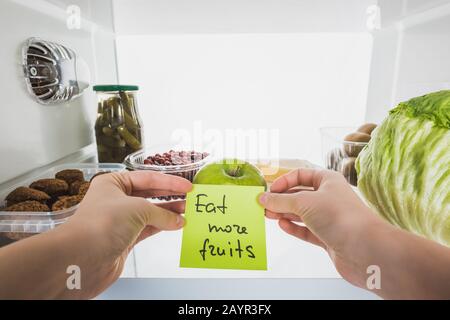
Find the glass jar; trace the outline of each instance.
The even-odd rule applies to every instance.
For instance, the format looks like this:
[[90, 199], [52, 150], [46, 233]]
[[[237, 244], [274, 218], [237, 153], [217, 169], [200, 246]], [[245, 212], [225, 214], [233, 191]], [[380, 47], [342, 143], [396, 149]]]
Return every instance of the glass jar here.
[[126, 156], [138, 150], [142, 149], [144, 135], [142, 121], [138, 113], [136, 94], [138, 90], [138, 86], [124, 85], [96, 85], [92, 89], [97, 92], [98, 102], [98, 106], [97, 119], [95, 125], [95, 132], [97, 145], [98, 159], [100, 163], [104, 162], [113, 163], [122, 163]]

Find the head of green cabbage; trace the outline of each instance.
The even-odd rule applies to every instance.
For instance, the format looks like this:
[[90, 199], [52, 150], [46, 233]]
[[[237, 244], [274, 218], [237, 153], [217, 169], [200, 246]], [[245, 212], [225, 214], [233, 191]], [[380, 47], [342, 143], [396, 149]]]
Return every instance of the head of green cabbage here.
[[388, 116], [372, 134], [372, 139], [359, 155], [356, 161], [356, 167], [358, 178], [358, 188], [369, 204], [382, 216], [394, 225], [421, 235], [445, 245], [450, 246], [450, 90], [445, 90], [418, 97], [401, 103], [391, 111]]

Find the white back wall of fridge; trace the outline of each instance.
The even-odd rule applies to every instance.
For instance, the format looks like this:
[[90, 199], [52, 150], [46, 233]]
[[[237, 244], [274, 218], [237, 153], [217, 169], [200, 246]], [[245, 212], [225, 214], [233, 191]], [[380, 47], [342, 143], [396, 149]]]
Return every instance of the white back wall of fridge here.
[[[0, 90], [1, 94], [0, 117], [1, 122], [0, 131], [0, 183], [6, 181], [32, 169], [43, 166], [77, 151], [93, 142], [92, 128], [96, 110], [96, 98], [90, 87], [83, 96], [68, 103], [46, 106], [38, 104], [27, 92], [21, 66], [21, 47], [27, 38], [36, 37], [60, 43], [72, 49], [86, 61], [90, 69], [91, 83], [102, 82], [116, 82], [116, 65], [111, 0], [98, 0], [94, 1], [82, 0], [39, 0], [35, 1], [17, 0], [1, 0], [0, 5], [0, 38], [1, 42], [0, 61]], [[67, 9], [69, 5], [76, 5], [80, 10], [80, 29], [68, 29], [67, 23], [70, 13]]]
[[378, 4], [380, 11], [381, 24], [379, 29], [373, 32], [373, 51], [368, 95], [366, 120], [379, 123], [385, 118], [389, 110], [402, 101], [431, 92], [450, 88], [450, 0], [379, 0]]
[[[364, 121], [372, 43], [371, 36], [366, 27], [367, 7], [375, 1], [336, 1], [332, 0], [306, 1], [277, 0], [213, 1], [198, 0], [192, 1], [136, 0], [132, 1], [114, 0], [114, 13], [117, 37], [117, 50], [120, 82], [138, 83], [142, 89], [139, 97], [140, 111], [145, 123], [146, 143], [173, 145], [181, 129], [195, 136], [195, 129], [200, 127], [205, 135], [216, 133], [217, 140], [226, 135], [227, 130], [279, 130], [278, 145], [273, 148], [271, 153], [260, 157], [277, 157], [302, 158], [321, 164], [321, 142], [319, 128], [325, 126], [358, 126]], [[225, 156], [252, 157], [237, 150], [224, 150]], [[206, 138], [202, 145], [208, 145]]]

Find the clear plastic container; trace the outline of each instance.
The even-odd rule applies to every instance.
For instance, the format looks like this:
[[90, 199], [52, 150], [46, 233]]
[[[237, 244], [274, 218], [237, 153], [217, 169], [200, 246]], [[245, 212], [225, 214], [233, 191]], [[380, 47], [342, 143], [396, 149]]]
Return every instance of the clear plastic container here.
[[322, 153], [324, 161], [324, 166], [328, 169], [340, 172], [342, 173], [349, 183], [356, 187], [357, 183], [357, 175], [355, 167], [355, 162], [357, 157], [361, 151], [369, 142], [357, 142], [345, 141], [344, 137], [353, 132], [357, 129], [353, 127], [327, 127], [325, 128], [321, 128], [322, 144]]
[[[4, 199], [11, 191], [20, 186], [28, 186], [34, 181], [45, 178], [53, 178], [57, 172], [66, 169], [77, 169], [82, 171], [86, 180], [89, 181], [91, 177], [98, 173], [107, 171], [114, 172], [126, 170], [125, 166], [121, 164], [112, 164], [108, 163], [102, 164], [79, 163], [77, 164], [69, 164], [59, 165], [54, 167], [35, 176], [26, 179], [18, 183], [16, 186], [0, 191], [0, 238], [6, 238], [11, 241], [23, 239], [32, 235], [48, 231], [65, 222], [73, 215], [78, 206], [74, 206], [63, 210], [47, 212], [16, 212], [2, 211], [6, 205]], [[9, 241], [4, 239], [0, 239], [0, 244]]]
[[[127, 156], [124, 161], [125, 166], [130, 170], [149, 170], [162, 173], [176, 175], [192, 181], [196, 173], [207, 163], [211, 161], [211, 156], [209, 155], [197, 161], [191, 163], [175, 165], [163, 165], [145, 164], [144, 161], [150, 156], [158, 154], [163, 154], [170, 151], [170, 149], [166, 149], [159, 147], [146, 147], [148, 148], [136, 152]], [[179, 198], [185, 198], [182, 196], [170, 196], [168, 197], [159, 197], [160, 200], [171, 200]], [[176, 151], [182, 151], [181, 149]]]
[[98, 104], [97, 119], [95, 125], [95, 133], [97, 145], [98, 159], [99, 163], [122, 163], [127, 155], [142, 149], [144, 136], [143, 129], [143, 124], [138, 111], [137, 102], [137, 96], [138, 86], [128, 85], [97, 85], [92, 88], [97, 94]]

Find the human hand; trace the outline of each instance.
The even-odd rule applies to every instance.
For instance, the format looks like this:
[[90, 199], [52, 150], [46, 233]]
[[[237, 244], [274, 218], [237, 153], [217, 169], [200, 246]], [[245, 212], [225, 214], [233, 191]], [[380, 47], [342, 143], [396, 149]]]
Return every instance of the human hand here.
[[[74, 216], [65, 224], [57, 228], [58, 232], [66, 232], [78, 240], [71, 252], [75, 258], [83, 256], [81, 269], [83, 274], [82, 283], [82, 298], [88, 298], [96, 296], [116, 280], [122, 272], [127, 255], [138, 242], [162, 230], [176, 230], [182, 228], [185, 219], [178, 213], [184, 212], [184, 201], [174, 201], [156, 205], [145, 199], [150, 197], [179, 194], [184, 194], [192, 189], [192, 184], [187, 180], [180, 177], [146, 171], [136, 171], [100, 175], [93, 180], [89, 189]], [[87, 257], [88, 261], [83, 260]]]
[[338, 272], [348, 281], [363, 288], [367, 277], [366, 268], [361, 267], [356, 257], [361, 242], [365, 240], [372, 230], [387, 224], [370, 210], [361, 200], [346, 181], [342, 175], [334, 171], [310, 169], [297, 169], [277, 179], [272, 185], [269, 192], [264, 193], [260, 198], [260, 202], [266, 209], [266, 217], [273, 219], [277, 219], [282, 230], [298, 238], [324, 248], [330, 256]]

